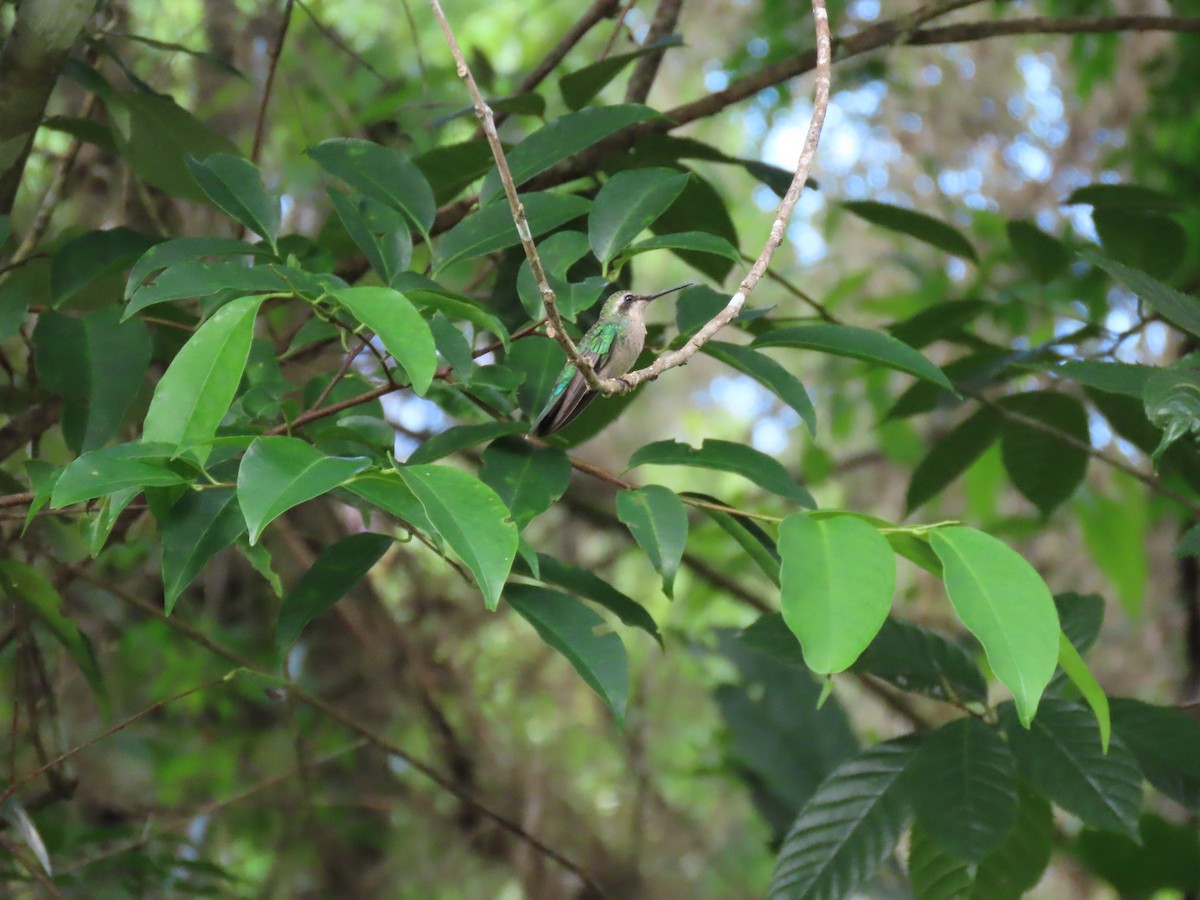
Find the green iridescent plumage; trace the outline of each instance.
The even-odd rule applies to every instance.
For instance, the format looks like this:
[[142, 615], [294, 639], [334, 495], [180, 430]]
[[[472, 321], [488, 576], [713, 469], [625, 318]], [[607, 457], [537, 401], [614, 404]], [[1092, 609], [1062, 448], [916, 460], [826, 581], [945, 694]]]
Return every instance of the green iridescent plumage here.
[[[644, 345], [646, 330], [644, 318], [645, 304], [655, 298], [691, 286], [687, 284], [649, 295], [639, 295], [628, 292], [618, 292], [607, 297], [597, 321], [577, 345], [584, 358], [588, 360], [602, 379], [619, 377], [630, 371]], [[533, 432], [541, 437], [565, 427], [597, 396], [587, 385], [581, 373], [568, 361], [558, 377], [546, 406], [533, 426]]]

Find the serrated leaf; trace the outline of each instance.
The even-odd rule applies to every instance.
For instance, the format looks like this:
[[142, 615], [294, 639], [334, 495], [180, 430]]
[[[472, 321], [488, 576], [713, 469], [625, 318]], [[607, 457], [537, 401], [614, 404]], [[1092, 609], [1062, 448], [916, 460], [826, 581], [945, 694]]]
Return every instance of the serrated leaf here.
[[1159, 791], [1195, 813], [1200, 811], [1200, 757], [1195, 749], [1200, 746], [1200, 723], [1181, 710], [1173, 707], [1152, 705], [1135, 699], [1114, 697], [1110, 701], [1113, 729], [1119, 739], [1132, 752], [1149, 782]]
[[156, 486], [171, 486], [185, 483], [187, 479], [165, 465], [171, 449], [168, 445], [123, 444], [86, 453], [66, 466], [54, 484], [50, 502], [52, 509], [129, 489]]
[[263, 297], [243, 297], [220, 308], [193, 334], [179, 351], [156, 386], [143, 426], [143, 440], [147, 442], [163, 442], [179, 448], [195, 445], [212, 437], [230, 405], [240, 382], [248, 359], [256, 315], [263, 301]]
[[933, 498], [971, 466], [999, 438], [1001, 423], [999, 412], [987, 406], [980, 408], [933, 444], [932, 448], [913, 471], [906, 494], [905, 509], [910, 513]]
[[767, 490], [810, 508], [815, 506], [815, 502], [807, 490], [795, 482], [785, 468], [776, 459], [743, 444], [707, 438], [699, 449], [671, 440], [655, 442], [639, 448], [630, 459], [627, 469], [643, 465], [681, 465], [736, 473]]
[[618, 729], [623, 729], [628, 690], [628, 661], [623, 643], [615, 632], [601, 630], [605, 623], [602, 617], [569, 595], [549, 589], [525, 585], [508, 585], [504, 591], [504, 599], [531, 624], [546, 643], [565, 656], [584, 680], [606, 704], [613, 713]]
[[1069, 497], [1082, 482], [1087, 470], [1088, 454], [1081, 446], [1087, 446], [1090, 440], [1086, 411], [1078, 400], [1068, 395], [1049, 391], [1035, 391], [1001, 398], [999, 404], [1003, 409], [1037, 421], [1075, 440], [1074, 444], [1007, 416], [1000, 422], [1001, 450], [1005, 468], [1017, 489], [1046, 516]]
[[536, 554], [535, 558], [538, 564], [538, 571], [530, 573], [538, 580], [564, 588], [581, 598], [590, 600], [615, 614], [624, 625], [642, 629], [662, 646], [664, 641], [658, 627], [650, 613], [640, 604], [589, 570], [571, 565], [547, 554]]
[[355, 318], [377, 335], [387, 351], [404, 370], [417, 394], [423, 396], [429, 388], [437, 368], [437, 357], [434, 339], [427, 322], [403, 294], [389, 287], [365, 286], [347, 288], [333, 292], [333, 296], [353, 314]]
[[1200, 336], [1200, 299], [1181, 292], [1167, 285], [1145, 272], [1092, 252], [1080, 254], [1085, 260], [1102, 269], [1135, 294], [1158, 313], [1190, 334]]
[[781, 848], [767, 896], [769, 900], [844, 900], [864, 884], [894, 849], [912, 814], [900, 779], [918, 746], [911, 737], [877, 744], [835, 769], [800, 811]]
[[522, 440], [511, 438], [496, 441], [483, 452], [480, 479], [497, 493], [511, 512], [518, 529], [522, 529], [534, 518], [546, 510], [565, 493], [571, 476], [572, 468], [570, 460], [564, 452], [554, 448], [533, 446]]
[[924, 740], [906, 772], [916, 822], [940, 849], [954, 857], [977, 863], [1002, 844], [1017, 822], [1018, 808], [1015, 762], [1005, 742], [996, 729], [973, 717], [966, 717], [948, 723]]
[[437, 211], [433, 192], [420, 169], [402, 153], [366, 140], [347, 138], [325, 140], [307, 150], [308, 154], [323, 169], [366, 195], [404, 214], [422, 235], [428, 235]]
[[881, 629], [890, 609], [895, 583], [895, 558], [890, 546], [875, 527], [851, 515], [818, 520], [800, 513], [787, 516], [779, 528], [779, 551], [781, 559], [781, 606], [784, 619], [801, 643], [807, 665], [816, 673], [832, 674], [850, 667]]
[[[593, 145], [609, 135], [630, 125], [660, 117], [659, 113], [643, 105], [630, 104], [605, 107], [591, 107], [556, 118], [524, 139], [506, 154], [513, 182], [518, 188], [525, 182], [559, 162]], [[494, 167], [485, 177], [480, 192], [480, 206], [487, 206], [500, 195], [503, 188]]]
[[1015, 254], [1040, 283], [1047, 283], [1066, 270], [1071, 258], [1064, 244], [1056, 238], [1046, 233], [1031, 222], [1019, 220], [1007, 222], [1006, 229], [1009, 242]]
[[673, 597], [674, 579], [684, 552], [688, 530], [687, 516], [683, 505], [675, 493], [660, 485], [649, 485], [640, 489], [623, 491], [616, 496], [616, 509], [619, 520], [627, 526], [633, 536], [663, 580], [663, 588], [668, 597]]
[[1070, 701], [1047, 696], [1038, 715], [1026, 729], [1018, 727], [1010, 705], [1000, 707], [1001, 719], [1021, 771], [1037, 789], [1056, 804], [1093, 827], [1117, 832], [1136, 838], [1138, 814], [1142, 803], [1142, 774], [1135, 759], [1119, 738], [1112, 741], [1106, 754], [1102, 748], [1099, 727], [1091, 710]]
[[688, 173], [666, 168], [645, 168], [621, 171], [610, 177], [594, 198], [588, 224], [588, 238], [592, 252], [606, 271], [609, 263], [670, 206], [683, 190], [689, 177]]
[[251, 161], [233, 154], [212, 154], [201, 160], [190, 156], [186, 158], [188, 170], [212, 203], [248, 229], [264, 238], [274, 247], [280, 224], [280, 200], [265, 191], [260, 171]]
[[1023, 781], [1018, 784], [1019, 809], [1017, 823], [1003, 844], [985, 858], [976, 869], [971, 900], [1018, 900], [1038, 883], [1050, 860], [1055, 828], [1050, 804]]
[[977, 263], [978, 257], [972, 245], [960, 231], [947, 223], [925, 214], [909, 209], [872, 201], [855, 201], [842, 204], [846, 209], [868, 222], [890, 230], [913, 237], [941, 250]]
[[780, 347], [808, 349], [861, 360], [908, 373], [953, 392], [953, 386], [944, 373], [918, 352], [890, 335], [883, 332], [843, 325], [820, 324], [788, 327], [768, 331], [753, 342], [753, 348]]
[[945, 854], [926, 834], [919, 824], [914, 824], [910, 836], [908, 864], [910, 885], [915, 900], [957, 900], [970, 896], [973, 883], [969, 864]]
[[[438, 240], [435, 274], [456, 263], [518, 245], [520, 240], [507, 203], [495, 203], [484, 207], [468, 216]], [[590, 201], [576, 195], [541, 192], [521, 195], [521, 202], [525, 209], [531, 234], [535, 238], [587, 213], [590, 208]]]
[[816, 434], [816, 414], [810, 399], [801, 382], [791, 372], [769, 357], [747, 346], [709, 340], [702, 348], [704, 353], [752, 378], [772, 392], [796, 412], [812, 434]]
[[275, 633], [275, 647], [281, 653], [298, 640], [303, 630], [311, 621], [334, 605], [363, 578], [393, 544], [393, 539], [387, 535], [365, 532], [350, 535], [325, 548], [285, 597], [280, 608]]
[[518, 530], [502, 500], [486, 484], [462, 471], [441, 465], [406, 465], [399, 470], [400, 475], [422, 506], [428, 519], [447, 544], [471, 570], [484, 597], [488, 609], [495, 609], [514, 560], [519, 540]]
[[961, 622], [981, 641], [994, 674], [1012, 691], [1022, 723], [1028, 728], [1057, 665], [1059, 625], [1054, 602], [1040, 575], [1027, 561], [1001, 541], [982, 532], [960, 525], [935, 529], [929, 537], [933, 549], [942, 562], [947, 593]]
[[225, 488], [186, 492], [175, 504], [162, 524], [162, 576], [164, 584], [165, 612], [170, 615], [178, 597], [211, 558], [246, 532], [246, 523], [237, 504], [235, 490]]
[[237, 498], [247, 525], [250, 545], [256, 545], [266, 525], [291, 508], [333, 490], [370, 465], [367, 458], [328, 457], [301, 439], [281, 436], [268, 436], [255, 439], [242, 459], [237, 478]]

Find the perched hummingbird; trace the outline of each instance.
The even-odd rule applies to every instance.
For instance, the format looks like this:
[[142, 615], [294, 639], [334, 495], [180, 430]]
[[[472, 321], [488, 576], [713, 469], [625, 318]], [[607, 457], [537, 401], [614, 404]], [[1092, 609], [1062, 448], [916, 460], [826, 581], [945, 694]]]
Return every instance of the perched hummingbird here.
[[[654, 294], [642, 295], [624, 291], [611, 294], [605, 301], [597, 321], [578, 343], [582, 356], [590, 362], [601, 379], [619, 377], [630, 371], [643, 347], [646, 335], [645, 315], [646, 303], [692, 285], [687, 283]], [[538, 436], [546, 436], [566, 426], [589, 405], [596, 395], [587, 385], [583, 375], [568, 361], [557, 379], [547, 404], [531, 430]]]

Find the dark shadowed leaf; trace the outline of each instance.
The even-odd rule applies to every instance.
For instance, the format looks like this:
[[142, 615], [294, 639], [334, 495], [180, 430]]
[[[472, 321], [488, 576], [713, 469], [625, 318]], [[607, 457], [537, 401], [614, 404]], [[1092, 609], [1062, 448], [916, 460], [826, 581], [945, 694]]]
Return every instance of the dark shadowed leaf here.
[[1092, 252], [1085, 252], [1080, 255], [1089, 262], [1102, 269], [1135, 294], [1157, 312], [1176, 325], [1193, 335], [1200, 336], [1200, 299], [1178, 291], [1145, 272]]
[[911, 512], [928, 502], [970, 467], [999, 437], [1001, 422], [999, 413], [991, 407], [982, 407], [934, 443], [930, 451], [913, 470], [905, 500], [906, 511]]
[[379, 201], [404, 214], [420, 233], [428, 235], [437, 210], [432, 189], [419, 168], [401, 152], [365, 140], [348, 138], [338, 138], [321, 142], [307, 151], [321, 168], [367, 196]]
[[512, 438], [497, 440], [483, 452], [480, 479], [490, 486], [505, 503], [519, 529], [523, 528], [535, 517], [546, 510], [566, 491], [572, 471], [570, 460], [562, 450], [546, 447], [536, 447], [522, 440]]
[[1200, 812], [1200, 755], [1196, 752], [1200, 744], [1200, 723], [1180, 709], [1153, 705], [1129, 698], [1112, 698], [1110, 702], [1114, 732], [1134, 755], [1150, 784], [1194, 813]]
[[581, 598], [594, 602], [615, 614], [623, 624], [642, 629], [652, 636], [661, 646], [663, 642], [659, 629], [653, 618], [643, 606], [602, 579], [590, 570], [571, 565], [547, 554], [537, 554], [538, 568], [537, 579], [566, 589]]
[[974, 248], [960, 231], [947, 223], [928, 215], [909, 209], [872, 201], [855, 201], [842, 204], [846, 209], [868, 222], [899, 233], [908, 235], [946, 252], [976, 262], [978, 258]]
[[1081, 833], [1075, 848], [1080, 860], [1088, 870], [1109, 882], [1124, 897], [1156, 897], [1191, 896], [1200, 890], [1200, 837], [1194, 824], [1176, 824], [1150, 812], [1140, 818], [1137, 839], [1102, 831], [1086, 830]]
[[675, 576], [684, 552], [688, 530], [687, 516], [683, 505], [675, 493], [660, 485], [650, 485], [639, 489], [620, 492], [616, 499], [617, 516], [628, 528], [662, 578], [664, 591], [668, 597], [672, 597]]
[[246, 524], [237, 502], [235, 491], [227, 488], [186, 492], [175, 504], [162, 524], [162, 571], [165, 611], [170, 615], [178, 597], [211, 558], [246, 532]]
[[1006, 470], [1018, 490], [1046, 516], [1074, 493], [1086, 474], [1088, 455], [1082, 447], [1090, 445], [1086, 410], [1078, 400], [1066, 394], [1046, 391], [1035, 391], [1001, 398], [1000, 407], [1026, 419], [1036, 420], [1047, 428], [1073, 439], [1072, 443], [1026, 423], [1004, 415], [1000, 424], [1002, 456]]
[[260, 172], [253, 163], [242, 157], [229, 154], [212, 154], [201, 161], [189, 156], [186, 161], [189, 170], [203, 191], [214, 204], [247, 229], [264, 238], [274, 247], [280, 224], [280, 201], [265, 190]]
[[564, 101], [569, 110], [578, 110], [585, 106], [627, 66], [636, 59], [647, 54], [661, 52], [667, 48], [682, 45], [682, 38], [677, 35], [669, 35], [631, 52], [610, 56], [597, 62], [574, 71], [559, 79], [559, 86]]
[[[493, 203], [469, 215], [440, 239], [437, 246], [436, 271], [441, 271], [453, 264], [517, 245], [520, 240], [507, 203]], [[522, 195], [521, 200], [526, 212], [532, 237], [536, 237], [587, 213], [591, 202], [577, 195], [542, 192]]]
[[528, 427], [526, 423], [516, 422], [488, 422], [486, 423], [454, 426], [430, 438], [417, 447], [406, 461], [411, 464], [421, 464], [433, 462], [452, 453], [467, 449], [503, 436], [524, 433]]
[[630, 459], [629, 468], [650, 464], [657, 465], [683, 465], [732, 472], [743, 476], [767, 490], [810, 508], [815, 506], [815, 502], [807, 491], [793, 480], [784, 467], [774, 458], [743, 444], [707, 438], [699, 449], [674, 441], [661, 441], [646, 445], [636, 451]]
[[987, 703], [987, 683], [969, 651], [964, 647], [920, 626], [889, 617], [875, 638], [852, 667], [853, 671], [874, 676], [888, 682], [901, 689], [927, 695], [938, 699], [962, 702]]
[[1009, 242], [1015, 254], [1039, 282], [1045, 283], [1051, 281], [1065, 270], [1070, 262], [1070, 254], [1062, 242], [1038, 228], [1033, 222], [1015, 220], [1007, 223], [1006, 229]]
[[812, 433], [816, 433], [816, 414], [808, 395], [799, 379], [773, 359], [747, 346], [717, 341], [710, 341], [703, 346], [703, 352], [733, 368], [753, 378], [777, 396], [797, 413]]

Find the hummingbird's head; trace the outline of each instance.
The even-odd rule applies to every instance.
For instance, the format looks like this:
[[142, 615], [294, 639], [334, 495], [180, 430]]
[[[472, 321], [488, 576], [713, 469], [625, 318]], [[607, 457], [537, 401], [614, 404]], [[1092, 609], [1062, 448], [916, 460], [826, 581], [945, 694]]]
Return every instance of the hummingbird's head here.
[[651, 294], [638, 294], [627, 291], [620, 291], [608, 296], [601, 311], [601, 319], [618, 320], [628, 318], [639, 320], [643, 319], [646, 306], [649, 302], [659, 297], [690, 287], [693, 283], [686, 283], [666, 290]]

